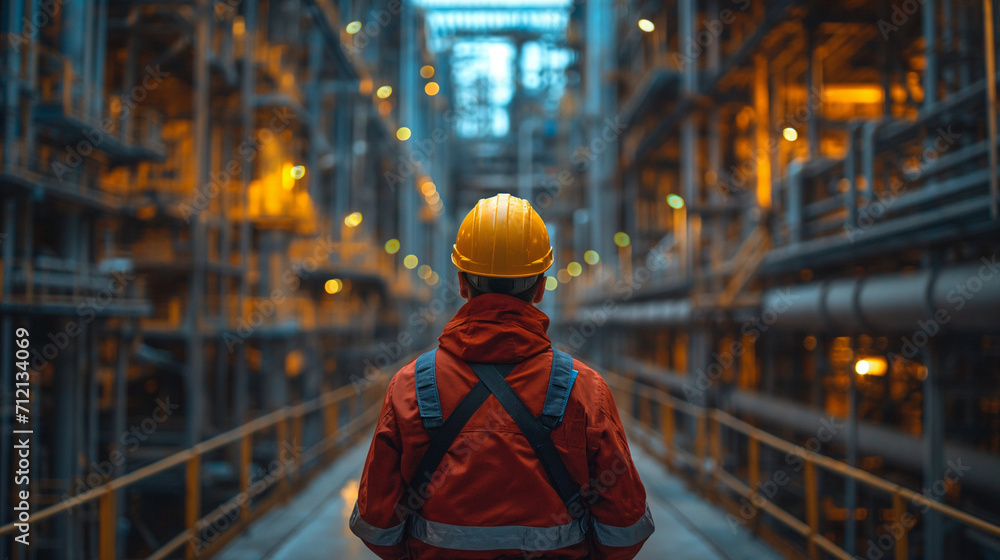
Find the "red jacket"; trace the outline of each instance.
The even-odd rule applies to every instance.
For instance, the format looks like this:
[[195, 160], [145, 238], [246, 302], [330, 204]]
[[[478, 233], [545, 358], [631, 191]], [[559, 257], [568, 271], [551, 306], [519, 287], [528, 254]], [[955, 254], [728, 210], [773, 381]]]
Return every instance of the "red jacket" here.
[[[492, 394], [466, 425], [439, 468], [418, 517], [405, 526], [397, 507], [431, 439], [421, 420], [415, 395], [414, 362], [404, 367], [391, 379], [365, 466], [351, 528], [378, 555], [385, 560], [538, 558], [551, 559], [632, 559], [654, 530], [643, 487], [632, 461], [621, 422], [609, 388], [600, 374], [575, 359], [572, 367], [579, 372], [563, 420], [550, 435], [575, 482], [580, 485], [591, 514], [590, 521], [574, 521], [550, 483], [534, 452], [512, 419]], [[546, 334], [549, 318], [533, 306], [509, 295], [483, 294], [466, 303], [444, 329], [436, 361], [436, 378], [445, 419], [479, 380], [464, 362], [521, 363], [506, 379], [535, 416], [542, 412], [552, 360], [551, 343]], [[499, 542], [511, 547], [512, 540], [531, 544], [495, 550]]]

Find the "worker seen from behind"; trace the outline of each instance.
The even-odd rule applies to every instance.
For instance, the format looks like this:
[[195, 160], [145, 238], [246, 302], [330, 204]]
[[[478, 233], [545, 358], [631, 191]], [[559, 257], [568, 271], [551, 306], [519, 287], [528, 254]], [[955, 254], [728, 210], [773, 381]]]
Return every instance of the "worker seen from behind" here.
[[550, 319], [533, 305], [543, 301], [546, 270], [552, 265], [553, 251], [544, 222], [527, 201], [505, 194], [481, 200], [462, 222], [452, 254], [462, 297], [468, 301], [444, 328], [437, 347], [401, 369], [390, 381], [366, 463], [350, 527], [372, 551], [385, 560], [464, 559], [633, 559], [654, 529], [644, 488], [633, 463], [618, 412], [606, 382], [596, 371], [553, 347], [546, 333]]

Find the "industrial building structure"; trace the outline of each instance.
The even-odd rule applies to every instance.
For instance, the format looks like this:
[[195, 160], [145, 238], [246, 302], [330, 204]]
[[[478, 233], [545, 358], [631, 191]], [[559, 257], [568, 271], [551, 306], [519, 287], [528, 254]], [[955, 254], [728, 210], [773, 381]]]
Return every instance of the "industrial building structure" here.
[[788, 558], [992, 558], [1000, 552], [1000, 197], [998, 193], [995, 4], [992, 0], [859, 1], [733, 0], [187, 0], [11, 0], [2, 6], [3, 139], [0, 148], [0, 417], [0, 532], [15, 535], [15, 356], [20, 329], [30, 332], [33, 543], [26, 548], [4, 539], [0, 555], [15, 558], [193, 558], [218, 554], [249, 525], [317, 476], [369, 425], [388, 374], [429, 345], [459, 304], [450, 254], [458, 223], [478, 199], [506, 191], [529, 199], [546, 220], [556, 253], [542, 309], [552, 317], [552, 340], [605, 373], [638, 444], [724, 512], [734, 531], [748, 530]]

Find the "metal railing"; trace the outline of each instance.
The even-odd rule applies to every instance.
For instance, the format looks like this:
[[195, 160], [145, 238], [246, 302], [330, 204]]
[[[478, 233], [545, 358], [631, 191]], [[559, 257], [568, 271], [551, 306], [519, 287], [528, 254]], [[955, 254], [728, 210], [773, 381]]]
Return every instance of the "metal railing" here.
[[[633, 378], [607, 373], [605, 377], [613, 390], [627, 426], [636, 433], [652, 431], [661, 438], [664, 453], [660, 454], [643, 438], [637, 438], [640, 445], [661, 459], [672, 472], [687, 470], [693, 473], [692, 483], [707, 498], [722, 502], [720, 489], [726, 489], [751, 502], [755, 509], [752, 518], [744, 520], [755, 533], [760, 534], [759, 511], [763, 511], [805, 540], [808, 559], [817, 560], [824, 554], [843, 560], [854, 560], [854, 552], [845, 550], [822, 533], [818, 471], [834, 474], [886, 495], [891, 499], [893, 530], [892, 548], [895, 560], [905, 560], [910, 557], [909, 534], [916, 525], [916, 517], [907, 510], [911, 506], [917, 506], [942, 515], [967, 528], [982, 532], [995, 538], [1000, 537], [1000, 527], [949, 505], [930, 499], [920, 493], [777, 437], [736, 418], [721, 410], [701, 407], [672, 396], [664, 390], [646, 385]], [[762, 479], [762, 447], [788, 456], [793, 455], [801, 460], [804, 520], [798, 517], [759, 490]], [[723, 430], [746, 437], [745, 456], [735, 457], [740, 451], [722, 447]], [[746, 465], [745, 479], [724, 469], [729, 458], [743, 459]], [[660, 425], [653, 426], [654, 408]], [[678, 418], [687, 424], [678, 429]]]
[[[31, 516], [30, 524], [34, 525], [92, 502], [98, 502], [97, 528], [98, 556], [99, 560], [112, 560], [118, 557], [116, 497], [133, 485], [171, 469], [183, 466], [185, 470], [184, 530], [145, 558], [159, 560], [170, 557], [185, 548], [185, 558], [209, 557], [218, 551], [244, 528], [274, 506], [292, 497], [313, 476], [336, 457], [336, 451], [350, 444], [376, 421], [389, 376], [380, 376], [361, 386], [346, 385], [307, 402], [281, 408], [238, 427], [39, 511]], [[202, 511], [202, 459], [207, 454], [238, 443], [239, 493], [208, 512]], [[254, 436], [273, 429], [276, 434], [275, 459], [284, 462], [277, 472], [250, 484]], [[323, 437], [308, 448], [303, 447], [303, 423], [309, 414], [319, 414]], [[238, 509], [236, 522], [226, 522], [226, 531], [211, 542], [203, 543], [201, 536], [205, 528], [218, 529], [219, 521], [233, 514]], [[0, 526], [0, 535], [17, 532], [17, 523]], [[277, 491], [255, 503], [254, 498], [275, 485]], [[343, 405], [351, 420], [341, 427], [340, 420]], [[388, 371], [403, 365], [404, 361], [391, 366]], [[362, 408], [353, 411], [352, 402]], [[289, 450], [283, 458], [281, 450]]]

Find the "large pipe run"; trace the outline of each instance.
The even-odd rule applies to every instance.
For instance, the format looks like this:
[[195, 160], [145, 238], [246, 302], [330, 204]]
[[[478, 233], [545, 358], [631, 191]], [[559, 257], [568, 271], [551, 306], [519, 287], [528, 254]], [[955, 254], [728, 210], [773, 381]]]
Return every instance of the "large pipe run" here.
[[762, 308], [777, 311], [773, 327], [806, 330], [812, 333], [859, 332], [914, 332], [932, 320], [943, 328], [957, 331], [1000, 332], [1000, 262], [984, 258], [979, 262], [938, 269], [927, 269], [912, 273], [877, 275], [861, 278], [828, 281], [770, 290], [762, 298]]

